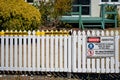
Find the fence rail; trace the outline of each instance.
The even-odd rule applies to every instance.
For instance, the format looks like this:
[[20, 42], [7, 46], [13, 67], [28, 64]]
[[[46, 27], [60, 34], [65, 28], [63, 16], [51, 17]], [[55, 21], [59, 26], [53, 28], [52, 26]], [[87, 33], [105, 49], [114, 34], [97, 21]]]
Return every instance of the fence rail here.
[[[120, 57], [119, 48], [120, 50], [119, 44], [120, 46], [119, 39], [119, 32], [117, 31], [110, 31], [112, 32], [106, 31], [81, 31], [75, 31], [70, 35], [65, 31], [68, 34], [66, 35], [61, 34], [57, 35], [53, 35], [55, 34], [49, 35], [50, 34], [42, 35], [37, 33], [41, 33], [37, 31], [38, 32], [33, 31], [33, 32], [28, 31], [28, 35], [20, 35], [16, 34], [12, 35], [6, 34], [5, 36], [2, 32], [0, 38], [0, 70], [3, 71], [35, 71], [62, 72], [73, 72], [92, 73], [119, 73], [120, 71]], [[87, 52], [87, 41], [86, 43], [87, 36], [114, 36], [115, 40], [115, 56], [109, 57], [92, 58], [88, 58], [86, 54]]]

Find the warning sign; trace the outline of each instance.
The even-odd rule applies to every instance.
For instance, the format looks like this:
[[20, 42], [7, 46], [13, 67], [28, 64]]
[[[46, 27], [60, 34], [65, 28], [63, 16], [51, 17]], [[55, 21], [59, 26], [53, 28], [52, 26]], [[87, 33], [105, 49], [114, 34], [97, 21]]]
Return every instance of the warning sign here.
[[115, 52], [115, 42], [114, 37], [87, 37], [87, 57], [110, 57], [114, 56]]

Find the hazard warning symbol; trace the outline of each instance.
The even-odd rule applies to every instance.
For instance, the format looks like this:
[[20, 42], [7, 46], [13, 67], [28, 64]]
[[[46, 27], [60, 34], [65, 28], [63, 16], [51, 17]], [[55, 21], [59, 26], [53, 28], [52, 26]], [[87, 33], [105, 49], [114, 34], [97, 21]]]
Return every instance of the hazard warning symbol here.
[[90, 58], [95, 57], [99, 58], [104, 57], [113, 57], [115, 53], [115, 39], [116, 38], [112, 37], [105, 36], [97, 37], [92, 36], [94, 37], [87, 36], [86, 42], [87, 50], [86, 51], [87, 55], [86, 53], [87, 57], [92, 57]]
[[92, 57], [93, 55], [94, 57], [94, 50], [88, 50], [87, 55], [88, 56]]

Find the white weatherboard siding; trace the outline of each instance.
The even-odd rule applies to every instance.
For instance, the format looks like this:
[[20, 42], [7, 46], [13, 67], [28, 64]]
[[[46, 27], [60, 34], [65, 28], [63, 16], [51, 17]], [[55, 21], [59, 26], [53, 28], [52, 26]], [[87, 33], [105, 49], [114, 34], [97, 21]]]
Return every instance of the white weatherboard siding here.
[[[100, 0], [91, 0], [91, 17], [100, 17]], [[118, 10], [119, 15], [120, 13], [120, 5], [117, 6]]]
[[91, 0], [91, 17], [99, 17], [100, 15], [100, 11], [99, 0]]
[[[92, 17], [100, 17], [100, 2], [101, 4], [100, 0], [91, 0], [91, 4], [90, 15]], [[119, 8], [120, 10], [120, 5], [118, 5], [118, 12], [120, 15], [120, 11]], [[46, 2], [50, 0], [43, 0], [46, 1]], [[39, 1], [37, 0], [32, 0], [35, 1]], [[27, 0], [24, 1], [27, 2]], [[41, 0], [41, 1], [42, 1], [42, 0]]]
[[118, 8], [118, 12], [120, 16], [120, 5], [116, 8]]

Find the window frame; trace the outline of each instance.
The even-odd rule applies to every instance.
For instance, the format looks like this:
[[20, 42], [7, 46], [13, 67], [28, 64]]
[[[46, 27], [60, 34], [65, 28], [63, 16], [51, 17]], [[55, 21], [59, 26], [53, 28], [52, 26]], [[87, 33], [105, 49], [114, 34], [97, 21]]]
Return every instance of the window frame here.
[[101, 0], [100, 1], [99, 5], [100, 4], [111, 4], [120, 5], [120, 0], [119, 0], [116, 2], [117, 1], [108, 0], [108, 2], [104, 2]]
[[82, 14], [82, 16], [91, 16], [91, 0], [90, 1], [90, 3], [86, 5], [84, 4], [71, 4], [74, 5], [81, 5], [81, 7], [88, 7], [89, 9], [89, 13], [87, 14]]
[[31, 2], [30, 2], [27, 0], [25, 0], [29, 3], [33, 3], [34, 1], [34, 0]]

